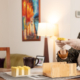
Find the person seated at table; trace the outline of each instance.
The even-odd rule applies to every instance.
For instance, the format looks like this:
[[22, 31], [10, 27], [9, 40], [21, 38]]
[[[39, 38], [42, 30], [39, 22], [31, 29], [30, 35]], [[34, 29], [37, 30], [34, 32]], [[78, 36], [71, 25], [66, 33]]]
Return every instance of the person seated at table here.
[[[78, 59], [80, 51], [80, 34], [79, 32], [78, 39], [70, 39], [67, 41], [62, 41], [56, 40], [57, 45], [61, 48], [58, 52], [57, 55], [57, 61], [60, 62], [74, 63], [77, 63], [77, 66], [79, 64], [78, 61]], [[71, 47], [69, 50], [65, 50], [64, 47], [66, 45], [72, 46]]]

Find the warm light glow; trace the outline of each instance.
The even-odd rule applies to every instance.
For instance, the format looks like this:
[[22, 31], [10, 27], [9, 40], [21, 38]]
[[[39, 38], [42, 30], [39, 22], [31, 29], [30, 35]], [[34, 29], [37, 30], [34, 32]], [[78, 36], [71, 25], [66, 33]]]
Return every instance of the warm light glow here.
[[46, 36], [46, 23], [39, 23], [38, 26], [38, 34], [36, 35], [41, 36]]
[[54, 15], [50, 15], [48, 18], [48, 22], [51, 23], [55, 24], [58, 23], [58, 22], [60, 18], [57, 14], [52, 14]]
[[38, 26], [38, 34], [36, 35], [41, 36], [54, 36], [55, 34], [55, 30], [54, 32], [56, 25], [55, 24], [49, 23], [39, 23]]
[[47, 36], [54, 36], [54, 32], [55, 24], [49, 23], [48, 22], [46, 28], [47, 28], [46, 32]]

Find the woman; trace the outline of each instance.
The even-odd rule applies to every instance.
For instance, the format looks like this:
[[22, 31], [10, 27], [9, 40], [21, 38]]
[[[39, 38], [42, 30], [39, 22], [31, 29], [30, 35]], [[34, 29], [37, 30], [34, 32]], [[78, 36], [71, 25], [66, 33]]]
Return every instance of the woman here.
[[[78, 39], [70, 39], [67, 41], [62, 41], [56, 40], [57, 45], [61, 48], [62, 48], [59, 52], [58, 50], [57, 58], [57, 61], [60, 62], [67, 61], [65, 62], [72, 63], [77, 63], [78, 66], [78, 61], [77, 61], [80, 51], [80, 34], [79, 32]], [[68, 45], [72, 47], [72, 48], [68, 50], [64, 50], [64, 46], [67, 45]], [[63, 49], [63, 52], [62, 50]], [[65, 56], [64, 57], [64, 55], [65, 55]]]

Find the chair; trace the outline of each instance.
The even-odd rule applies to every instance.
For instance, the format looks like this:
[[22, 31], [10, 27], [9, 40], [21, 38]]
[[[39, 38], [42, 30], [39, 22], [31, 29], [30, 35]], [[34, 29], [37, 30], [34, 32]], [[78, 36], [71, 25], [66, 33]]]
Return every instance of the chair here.
[[0, 47], [0, 51], [6, 51], [6, 62], [7, 68], [8, 68], [12, 67], [10, 65], [10, 47]]

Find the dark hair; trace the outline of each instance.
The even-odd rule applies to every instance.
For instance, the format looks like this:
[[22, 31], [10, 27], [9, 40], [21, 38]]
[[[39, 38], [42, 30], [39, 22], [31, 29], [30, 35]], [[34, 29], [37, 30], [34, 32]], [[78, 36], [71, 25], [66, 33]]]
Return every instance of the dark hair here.
[[79, 38], [80, 40], [80, 31], [77, 38]]

